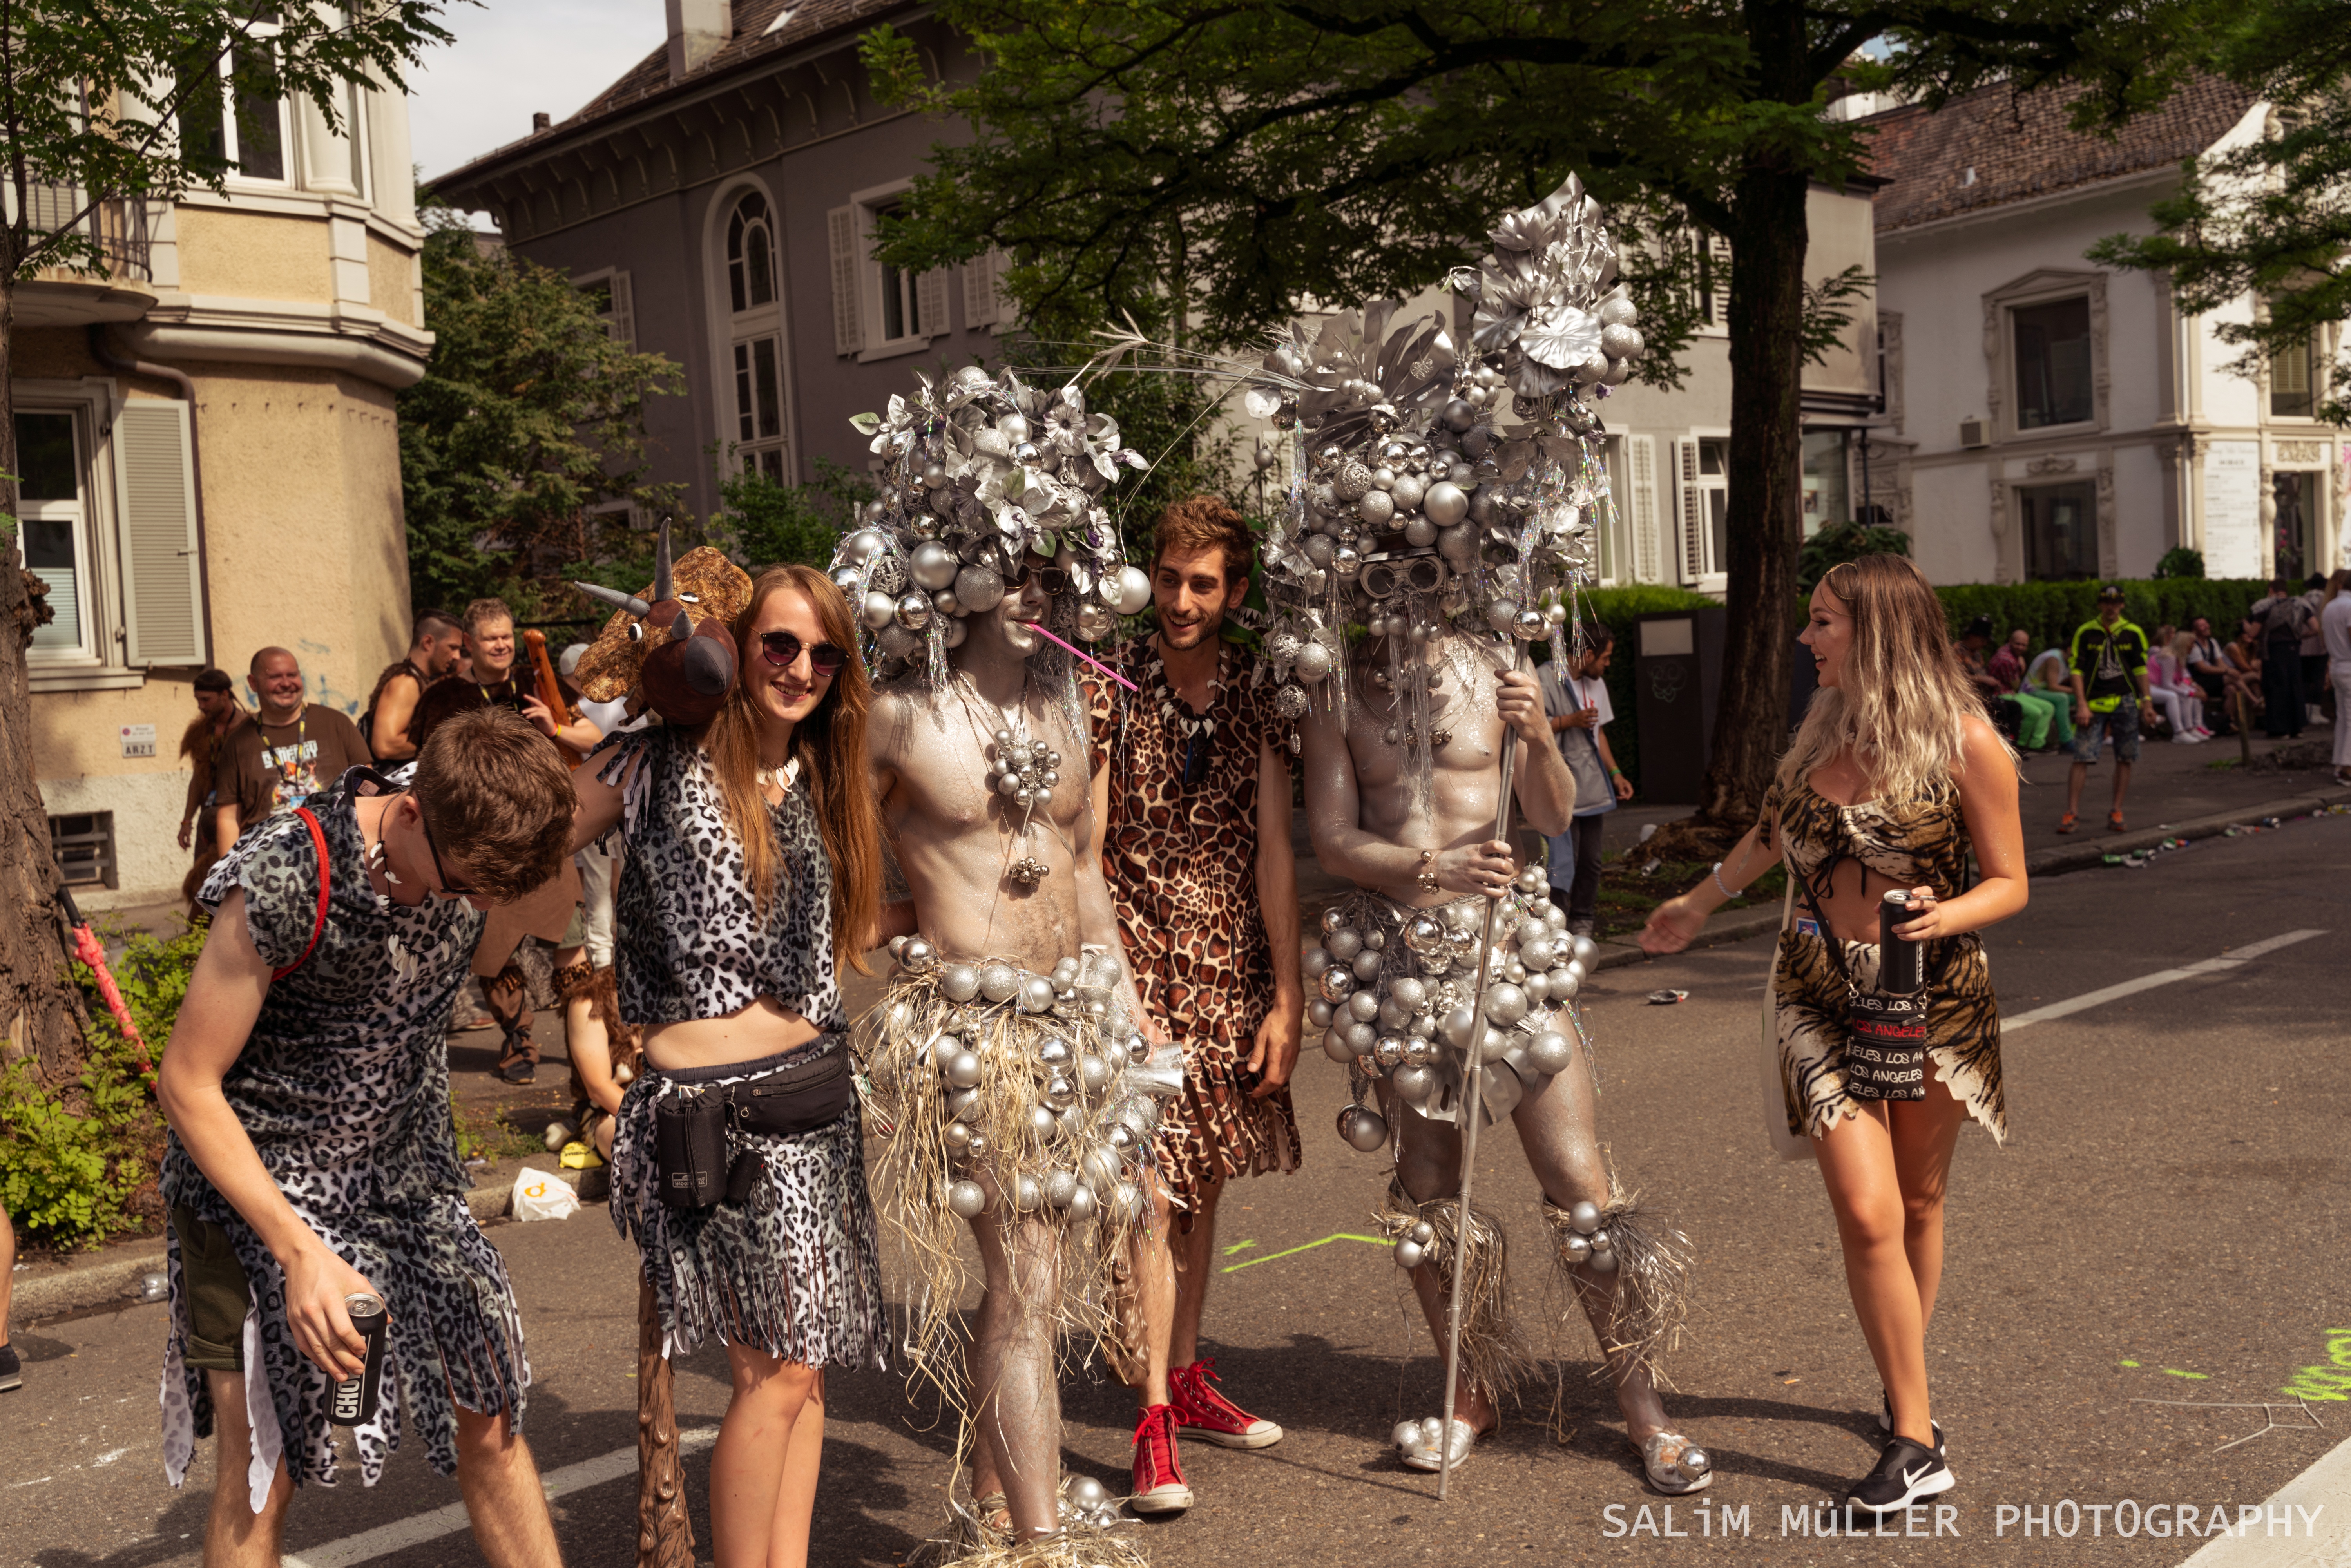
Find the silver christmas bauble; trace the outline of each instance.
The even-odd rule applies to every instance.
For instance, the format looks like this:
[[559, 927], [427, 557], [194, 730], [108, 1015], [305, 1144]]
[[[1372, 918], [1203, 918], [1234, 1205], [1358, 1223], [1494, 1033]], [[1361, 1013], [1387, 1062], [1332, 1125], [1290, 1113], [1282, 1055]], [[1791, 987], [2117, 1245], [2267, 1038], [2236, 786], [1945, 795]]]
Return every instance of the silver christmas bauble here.
[[1597, 955], [1598, 947], [1596, 941], [1591, 936], [1579, 934], [1572, 938], [1573, 956], [1575, 961], [1588, 967]]
[[1095, 1216], [1099, 1207], [1095, 1195], [1091, 1188], [1080, 1182], [1074, 1186], [1065, 1210], [1072, 1221], [1083, 1221]]
[[976, 1052], [962, 1051], [950, 1060], [946, 1070], [946, 1076], [949, 1083], [957, 1088], [976, 1088], [982, 1078], [983, 1064]]
[[1034, 1177], [1027, 1175], [1019, 1175], [1015, 1177], [1012, 1193], [1014, 1208], [1021, 1213], [1032, 1212], [1040, 1207], [1042, 1197], [1040, 1185]]
[[909, 973], [918, 975], [927, 973], [937, 966], [938, 956], [935, 947], [921, 937], [910, 937], [899, 951], [898, 959], [901, 967]]
[[1388, 1035], [1376, 1038], [1371, 1055], [1383, 1070], [1392, 1070], [1403, 1064], [1406, 1047], [1406, 1041], [1399, 1036]]
[[1006, 596], [1002, 575], [993, 567], [971, 563], [961, 568], [954, 581], [954, 592], [958, 604], [977, 612], [984, 612], [994, 608]]
[[852, 533], [842, 542], [842, 554], [845, 559], [861, 566], [885, 551], [889, 543], [882, 533], [869, 529], [862, 529]]
[[1397, 1241], [1393, 1249], [1394, 1260], [1399, 1268], [1408, 1270], [1419, 1267], [1426, 1259], [1426, 1249], [1419, 1244], [1406, 1239]]
[[1600, 301], [1594, 313], [1604, 328], [1611, 326], [1631, 326], [1636, 319], [1637, 313], [1634, 301], [1623, 294], [1612, 294]]
[[1075, 1174], [1065, 1170], [1056, 1170], [1049, 1173], [1044, 1183], [1044, 1197], [1054, 1209], [1066, 1209], [1071, 1206], [1072, 1196], [1080, 1187]]
[[924, 589], [935, 592], [949, 589], [956, 578], [959, 564], [953, 551], [935, 540], [927, 540], [916, 546], [910, 558], [908, 570], [914, 582]]
[[1375, 981], [1380, 974], [1383, 959], [1380, 951], [1368, 949], [1356, 954], [1350, 969], [1359, 984], [1368, 985]]
[[920, 631], [928, 625], [933, 617], [934, 608], [927, 595], [918, 592], [909, 592], [899, 601], [896, 607], [896, 621], [899, 625], [910, 631]]
[[1614, 1239], [1609, 1231], [1603, 1228], [1591, 1232], [1590, 1241], [1595, 1254], [1614, 1251]]
[[1111, 1064], [1102, 1057], [1090, 1053], [1080, 1055], [1077, 1063], [1078, 1080], [1082, 1092], [1090, 1098], [1101, 1094], [1109, 1084], [1112, 1075]]
[[1368, 1107], [1351, 1105], [1343, 1109], [1338, 1117], [1337, 1129], [1342, 1140], [1359, 1152], [1371, 1153], [1382, 1147], [1387, 1141], [1388, 1130], [1384, 1118]]
[[1486, 1017], [1489, 1023], [1506, 1028], [1525, 1017], [1528, 1010], [1528, 1002], [1524, 992], [1517, 986], [1505, 981], [1492, 986], [1488, 989], [1486, 998]]
[[[1531, 921], [1522, 925], [1517, 956], [1529, 971], [1539, 971], [1550, 969], [1554, 962], [1555, 948], [1549, 936], [1549, 928], [1539, 922]], [[1541, 935], [1530, 938], [1522, 935], [1528, 925], [1534, 926]]]
[[1574, 1204], [1570, 1212], [1570, 1222], [1575, 1230], [1588, 1237], [1600, 1228], [1602, 1218], [1599, 1207], [1587, 1199]]
[[1114, 576], [1115, 595], [1111, 601], [1112, 605], [1121, 615], [1136, 615], [1151, 605], [1153, 596], [1150, 577], [1137, 566], [1123, 566]]
[[978, 990], [990, 1003], [1001, 1003], [1011, 999], [1020, 989], [1020, 974], [1009, 965], [1001, 962], [992, 961], [981, 966], [978, 971]]
[[1600, 337], [1601, 350], [1611, 360], [1628, 360], [1639, 357], [1645, 346], [1642, 335], [1635, 326], [1625, 323], [1604, 326]]
[[1448, 478], [1431, 485], [1424, 494], [1420, 505], [1423, 515], [1440, 531], [1462, 523], [1468, 514], [1469, 497]]
[[1358, 990], [1346, 999], [1345, 1008], [1352, 1020], [1362, 1022], [1372, 1022], [1379, 1018], [1382, 1009], [1381, 1001], [1374, 991]]
[[1427, 989], [1424, 982], [1416, 977], [1406, 976], [1395, 979], [1389, 988], [1389, 997], [1398, 1006], [1408, 1010], [1418, 1010], [1426, 1000]]
[[1536, 1071], [1547, 1076], [1554, 1075], [1565, 1070], [1573, 1062], [1573, 1044], [1565, 1036], [1552, 1030], [1537, 1034], [1526, 1051], [1527, 1061]]
[[1340, 1031], [1355, 1055], [1368, 1054], [1376, 1043], [1377, 1031], [1374, 1025], [1360, 1021], [1350, 1021], [1343, 1026]]
[[1116, 616], [1109, 607], [1089, 601], [1080, 604], [1075, 612], [1074, 629], [1080, 640], [1090, 643], [1100, 641], [1116, 629]]
[[1591, 1247], [1588, 1239], [1582, 1235], [1572, 1232], [1559, 1245], [1560, 1253], [1570, 1266], [1577, 1266], [1588, 1261], [1591, 1255]]
[[1301, 647], [1294, 665], [1294, 672], [1299, 679], [1310, 683], [1317, 683], [1328, 677], [1333, 667], [1333, 660], [1328, 649], [1319, 643], [1310, 643]]
[[1343, 928], [1328, 933], [1322, 945], [1333, 958], [1343, 962], [1352, 961], [1364, 946], [1362, 935], [1351, 929]]
[[1033, 1014], [1047, 1012], [1052, 1006], [1055, 998], [1054, 988], [1050, 979], [1043, 976], [1030, 975], [1020, 979], [1019, 989], [1019, 1006], [1022, 1011]]
[[1440, 1081], [1434, 1067], [1407, 1065], [1398, 1069], [1390, 1078], [1398, 1095], [1408, 1104], [1416, 1106], [1425, 1103], [1439, 1086]]
[[1413, 1224], [1407, 1233], [1409, 1239], [1425, 1247], [1434, 1246], [1436, 1239], [1435, 1227], [1427, 1220], [1419, 1220]]
[[891, 624], [897, 612], [897, 601], [885, 592], [868, 591], [862, 607], [862, 618], [868, 628], [877, 631]]
[[1447, 1011], [1439, 1026], [1440, 1035], [1447, 1044], [1458, 1051], [1467, 1050], [1475, 1039], [1474, 1031], [1480, 1026], [1472, 1007], [1463, 1005]]
[[1580, 989], [1582, 976], [1573, 965], [1555, 967], [1549, 972], [1549, 1000], [1557, 1003], [1563, 1003], [1573, 999]]
[[1333, 966], [1334, 959], [1332, 954], [1325, 947], [1318, 946], [1307, 950], [1301, 958], [1301, 969], [1305, 978], [1311, 980], [1319, 979], [1320, 976]]
[[1540, 971], [1527, 974], [1519, 983], [1528, 997], [1531, 1005], [1540, 1007], [1548, 1000], [1550, 989], [1548, 973]]
[[1316, 982], [1322, 997], [1334, 1004], [1344, 1000], [1356, 988], [1356, 982], [1352, 971], [1344, 967], [1334, 966], [1324, 971]]
[[1508, 598], [1498, 598], [1489, 601], [1485, 607], [1484, 617], [1488, 625], [1496, 632], [1508, 632], [1511, 631], [1520, 611], [1516, 601]]
[[987, 1208], [987, 1194], [979, 1184], [969, 1180], [959, 1180], [950, 1185], [946, 1197], [947, 1206], [954, 1214], [967, 1220], [977, 1218]]
[[978, 969], [970, 964], [954, 963], [946, 966], [939, 970], [938, 987], [941, 994], [956, 1003], [967, 1003], [979, 993]]
[[1322, 1050], [1330, 1059], [1343, 1065], [1352, 1063], [1357, 1054], [1349, 1044], [1346, 1036], [1341, 1030], [1334, 1028], [1325, 1031], [1322, 1040]]
[[1031, 1133], [1040, 1143], [1049, 1141], [1060, 1132], [1060, 1120], [1050, 1104], [1040, 1103], [1031, 1107], [1029, 1115]]
[[1426, 955], [1440, 950], [1446, 943], [1447, 928], [1438, 921], [1426, 915], [1413, 916], [1403, 928], [1404, 942], [1408, 950], [1417, 955]]
[[950, 1150], [960, 1152], [967, 1150], [976, 1134], [968, 1124], [958, 1121], [949, 1121], [944, 1128], [942, 1134], [943, 1141]]
[[1037, 1061], [1050, 1068], [1065, 1068], [1073, 1059], [1074, 1053], [1067, 1041], [1058, 1038], [1048, 1038], [1037, 1050]]
[[1315, 1028], [1329, 1028], [1335, 1015], [1332, 1004], [1317, 996], [1308, 1002], [1307, 1012], [1309, 1020]]

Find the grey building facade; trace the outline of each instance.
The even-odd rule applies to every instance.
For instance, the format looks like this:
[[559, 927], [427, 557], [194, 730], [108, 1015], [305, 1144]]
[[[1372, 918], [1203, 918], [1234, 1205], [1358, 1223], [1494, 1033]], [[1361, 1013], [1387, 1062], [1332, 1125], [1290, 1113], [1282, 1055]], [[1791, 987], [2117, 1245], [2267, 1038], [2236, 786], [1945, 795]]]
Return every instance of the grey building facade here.
[[685, 506], [701, 516], [716, 511], [721, 473], [754, 465], [789, 484], [809, 481], [820, 456], [862, 471], [869, 455], [848, 417], [883, 406], [919, 367], [954, 366], [989, 356], [1001, 308], [993, 261], [907, 276], [871, 258], [875, 219], [904, 193], [934, 143], [958, 136], [960, 126], [878, 103], [856, 51], [861, 36], [888, 21], [914, 39], [935, 75], [952, 78], [977, 69], [952, 32], [898, 0], [668, 0], [668, 42], [572, 116], [429, 182], [452, 206], [491, 214], [512, 250], [596, 292], [616, 335], [684, 366], [687, 396], [652, 400], [647, 417], [653, 479], [683, 483]]

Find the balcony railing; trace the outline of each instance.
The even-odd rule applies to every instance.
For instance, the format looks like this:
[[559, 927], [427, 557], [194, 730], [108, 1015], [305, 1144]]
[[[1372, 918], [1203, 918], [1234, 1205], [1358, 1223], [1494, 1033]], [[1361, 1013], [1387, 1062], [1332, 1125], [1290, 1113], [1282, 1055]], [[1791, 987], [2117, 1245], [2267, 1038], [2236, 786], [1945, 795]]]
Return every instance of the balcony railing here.
[[[52, 233], [75, 221], [97, 244], [111, 277], [136, 281], [152, 281], [150, 225], [147, 206], [143, 202], [106, 199], [90, 207], [86, 191], [75, 184], [30, 183], [27, 187], [26, 211], [32, 229]], [[12, 223], [16, 215], [15, 188], [0, 181], [0, 204]]]

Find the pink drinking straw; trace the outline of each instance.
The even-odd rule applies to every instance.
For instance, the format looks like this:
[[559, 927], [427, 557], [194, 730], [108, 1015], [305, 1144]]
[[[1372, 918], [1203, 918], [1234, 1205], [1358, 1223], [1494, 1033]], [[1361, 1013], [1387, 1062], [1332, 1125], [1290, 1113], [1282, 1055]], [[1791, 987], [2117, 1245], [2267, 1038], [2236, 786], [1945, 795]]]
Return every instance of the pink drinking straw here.
[[1034, 630], [1119, 683], [1132, 692], [1139, 693], [1139, 687], [1121, 674], [1052, 632], [1040, 622], [1031, 622], [1027, 623]]

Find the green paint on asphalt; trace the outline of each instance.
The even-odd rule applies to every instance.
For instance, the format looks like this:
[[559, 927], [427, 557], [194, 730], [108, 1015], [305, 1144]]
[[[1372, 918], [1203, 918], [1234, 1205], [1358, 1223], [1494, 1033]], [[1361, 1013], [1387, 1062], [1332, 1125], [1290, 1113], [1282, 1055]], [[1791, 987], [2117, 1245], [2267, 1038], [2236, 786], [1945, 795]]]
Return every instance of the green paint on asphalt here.
[[2167, 1367], [2162, 1370], [2168, 1375], [2189, 1380], [2208, 1380], [2210, 1375]]
[[1223, 1250], [1223, 1255], [1229, 1257], [1240, 1251], [1254, 1248], [1257, 1244], [1254, 1239], [1241, 1241], [1227, 1247]]
[[2124, 1367], [2136, 1368], [2142, 1364], [2135, 1360], [2125, 1359], [2118, 1364]]
[[2281, 1391], [2302, 1401], [2343, 1402], [2351, 1398], [2351, 1329], [2323, 1330], [2328, 1335], [2329, 1364], [2302, 1367]]
[[1335, 1233], [1322, 1239], [1280, 1251], [1227, 1266], [1220, 1271], [1228, 1273], [1307, 1251], [1337, 1241], [1352, 1241], [1366, 1243], [1385, 1248], [1394, 1244], [1386, 1239], [1344, 1233]]

